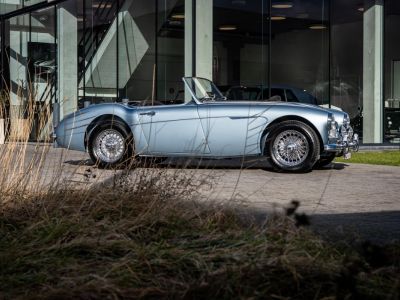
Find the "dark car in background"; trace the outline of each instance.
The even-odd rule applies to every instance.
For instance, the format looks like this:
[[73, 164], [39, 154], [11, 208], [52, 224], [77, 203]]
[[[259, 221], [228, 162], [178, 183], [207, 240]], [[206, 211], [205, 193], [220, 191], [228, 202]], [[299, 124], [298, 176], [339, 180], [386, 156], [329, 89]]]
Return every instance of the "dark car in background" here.
[[238, 100], [261, 101], [272, 101], [295, 102], [307, 104], [318, 105], [325, 108], [329, 108], [342, 111], [341, 108], [336, 106], [325, 104], [309, 93], [306, 90], [294, 87], [283, 85], [273, 85], [270, 90], [271, 90], [271, 95], [269, 95], [269, 87], [249, 86], [233, 86], [228, 89], [225, 94], [228, 100]]
[[228, 89], [225, 95], [228, 100], [240, 100], [271, 101], [297, 102], [301, 103], [317, 105], [323, 104], [317, 99], [306, 91], [301, 89], [287, 86], [283, 85], [275, 85], [271, 87], [271, 95], [269, 95], [269, 87], [262, 87], [254, 86], [250, 87], [246, 86], [234, 86]]

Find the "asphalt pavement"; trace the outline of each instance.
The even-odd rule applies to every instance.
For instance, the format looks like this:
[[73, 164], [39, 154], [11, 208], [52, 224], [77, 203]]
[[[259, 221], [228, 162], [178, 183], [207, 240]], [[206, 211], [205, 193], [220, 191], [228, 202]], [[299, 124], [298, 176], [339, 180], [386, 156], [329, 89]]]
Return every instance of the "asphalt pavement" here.
[[[368, 165], [347, 163], [334, 163], [324, 168], [305, 173], [281, 173], [272, 171], [265, 162], [237, 160], [201, 161], [194, 161], [183, 169], [185, 162], [177, 160], [169, 160], [156, 167], [146, 168], [150, 172], [162, 171], [172, 178], [176, 174], [185, 174], [191, 177], [193, 181], [207, 182], [200, 186], [197, 195], [200, 200], [238, 204], [254, 212], [261, 218], [266, 217], [273, 211], [281, 211], [293, 200], [300, 202], [299, 212], [304, 213], [310, 216], [312, 227], [321, 233], [340, 239], [367, 239], [377, 242], [387, 242], [400, 239], [400, 167]], [[92, 165], [87, 154], [78, 152], [52, 148], [45, 145], [39, 146], [29, 145], [26, 154], [26, 162], [42, 147], [48, 151], [44, 163], [44, 171], [41, 175], [42, 183], [49, 184], [56, 175], [59, 181], [68, 183], [77, 188], [95, 184], [110, 184], [123, 174], [133, 176], [145, 168], [129, 170], [101, 170]]]

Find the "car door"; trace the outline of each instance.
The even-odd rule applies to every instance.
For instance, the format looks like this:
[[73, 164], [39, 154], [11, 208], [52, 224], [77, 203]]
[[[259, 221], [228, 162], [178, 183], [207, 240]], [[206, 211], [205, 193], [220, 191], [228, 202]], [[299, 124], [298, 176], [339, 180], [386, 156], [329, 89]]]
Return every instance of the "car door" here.
[[205, 137], [198, 114], [196, 102], [186, 104], [138, 107], [138, 114], [139, 120], [144, 135], [147, 141], [148, 147], [143, 154], [166, 155], [200, 155], [209, 151], [205, 141]]
[[267, 120], [260, 111], [262, 109], [259, 105], [255, 105], [249, 102], [237, 103], [231, 103], [206, 102], [198, 105], [199, 115], [203, 128], [207, 145], [209, 146], [211, 156], [219, 156], [226, 157], [246, 155], [260, 154], [260, 144], [261, 134], [263, 129], [267, 123]]

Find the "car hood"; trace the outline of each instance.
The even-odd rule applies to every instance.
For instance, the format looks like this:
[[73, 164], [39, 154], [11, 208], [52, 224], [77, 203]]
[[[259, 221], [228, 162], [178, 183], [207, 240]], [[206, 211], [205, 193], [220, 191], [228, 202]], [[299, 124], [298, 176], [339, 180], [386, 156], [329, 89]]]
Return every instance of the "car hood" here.
[[322, 111], [326, 111], [334, 113], [338, 112], [338, 110], [331, 109], [311, 104], [300, 103], [294, 102], [286, 102], [266, 101], [216, 101], [212, 102], [206, 102], [209, 104], [227, 105], [234, 106], [254, 105], [259, 105], [264, 106], [262, 105], [274, 106], [291, 107], [295, 108], [300, 107], [304, 107], [311, 108]]
[[317, 105], [301, 103], [293, 102], [289, 102], [255, 101], [215, 101], [213, 102], [206, 102], [209, 104], [213, 104], [235, 106], [246, 106], [251, 105], [258, 106], [265, 106], [272, 107], [270, 106], [285, 107], [290, 107], [297, 108], [302, 107], [325, 112], [332, 113], [340, 125], [343, 121], [344, 117], [346, 114], [345, 112], [340, 110], [327, 108], [328, 107], [322, 107]]

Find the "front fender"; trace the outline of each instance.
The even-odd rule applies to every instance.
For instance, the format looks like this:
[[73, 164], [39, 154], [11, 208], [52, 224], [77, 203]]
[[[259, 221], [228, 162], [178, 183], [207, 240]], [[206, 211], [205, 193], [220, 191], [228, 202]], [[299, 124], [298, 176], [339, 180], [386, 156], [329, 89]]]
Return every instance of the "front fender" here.
[[93, 105], [69, 115], [60, 122], [56, 129], [56, 140], [58, 145], [63, 148], [80, 151], [86, 151], [86, 142], [88, 137], [88, 133], [93, 132], [96, 126], [96, 123], [106, 116], [111, 116], [110, 119], [114, 118], [122, 120], [131, 130], [134, 135], [133, 129], [136, 129], [138, 123], [137, 118], [135, 119], [136, 114], [135, 109], [119, 104], [99, 104], [97, 105]]
[[260, 149], [261, 153], [265, 153], [265, 144], [271, 128], [275, 125], [281, 122], [289, 120], [297, 120], [303, 122], [311, 127], [315, 132], [319, 138], [321, 146], [321, 151], [328, 142], [327, 129], [327, 123], [329, 112], [321, 110], [310, 109], [306, 107], [301, 107], [293, 109], [292, 107], [280, 107], [278, 108], [273, 108], [268, 111], [268, 116], [269, 122], [264, 128], [262, 137], [260, 143]]

